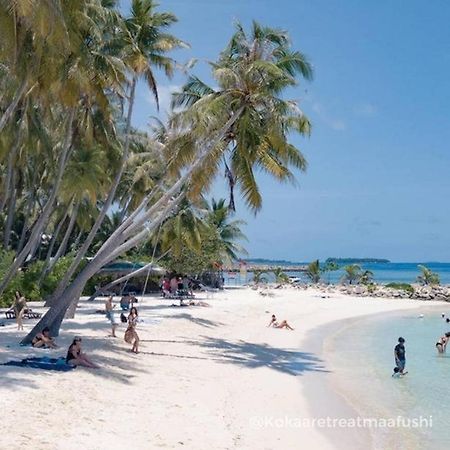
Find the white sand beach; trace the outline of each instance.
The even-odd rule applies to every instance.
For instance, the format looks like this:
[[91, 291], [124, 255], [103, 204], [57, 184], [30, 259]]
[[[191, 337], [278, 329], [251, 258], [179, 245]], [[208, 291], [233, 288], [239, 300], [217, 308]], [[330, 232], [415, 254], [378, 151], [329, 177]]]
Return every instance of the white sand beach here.
[[[363, 432], [348, 432], [345, 439], [334, 439], [333, 434], [316, 427], [299, 427], [296, 421], [326, 414], [347, 417], [353, 413], [338, 396], [328, 395], [330, 368], [320, 357], [321, 338], [310, 339], [317, 328], [338, 320], [383, 312], [424, 307], [424, 302], [401, 299], [396, 300], [346, 297], [335, 295], [327, 299], [316, 290], [272, 289], [274, 297], [262, 296], [251, 288], [225, 290], [206, 300], [212, 307], [170, 307], [171, 301], [155, 297], [141, 298], [138, 307], [143, 322], [137, 327], [142, 342], [139, 355], [132, 354], [123, 339], [124, 325], [119, 326], [117, 339], [106, 337], [110, 331], [108, 319], [94, 311], [103, 308], [102, 298], [90, 304], [82, 300], [75, 319], [65, 321], [58, 342], [62, 348], [55, 350], [39, 350], [17, 345], [21, 336], [12, 320], [0, 329], [0, 362], [32, 355], [62, 356], [75, 335], [83, 337], [83, 350], [102, 366], [99, 370], [78, 368], [69, 372], [56, 372], [0, 365], [0, 396], [3, 413], [0, 448], [61, 450], [134, 449], [255, 449], [294, 448], [321, 449], [370, 447], [370, 437]], [[289, 322], [296, 330], [266, 328], [272, 313]], [[32, 322], [25, 322], [25, 332], [31, 328]]]

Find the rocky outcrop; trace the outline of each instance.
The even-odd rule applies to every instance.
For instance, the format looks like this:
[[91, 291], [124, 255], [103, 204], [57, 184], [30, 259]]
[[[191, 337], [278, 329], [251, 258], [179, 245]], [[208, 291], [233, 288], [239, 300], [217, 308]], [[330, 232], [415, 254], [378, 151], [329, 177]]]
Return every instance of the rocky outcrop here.
[[380, 284], [364, 285], [333, 285], [319, 284], [315, 285], [309, 284], [295, 285], [295, 288], [305, 290], [311, 288], [317, 289], [324, 294], [331, 294], [335, 293], [354, 296], [369, 297], [396, 298], [410, 298], [424, 300], [440, 300], [450, 302], [450, 286], [446, 285], [426, 286], [422, 286], [417, 284], [413, 284], [408, 288], [395, 288]]

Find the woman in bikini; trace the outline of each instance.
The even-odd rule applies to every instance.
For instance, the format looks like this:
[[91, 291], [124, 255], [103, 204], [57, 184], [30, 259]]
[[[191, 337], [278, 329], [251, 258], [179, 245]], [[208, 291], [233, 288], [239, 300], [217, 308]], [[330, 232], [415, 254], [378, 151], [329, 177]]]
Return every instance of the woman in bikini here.
[[81, 338], [76, 337], [72, 343], [69, 347], [68, 352], [66, 358], [66, 363], [75, 366], [82, 366], [90, 368], [99, 368], [99, 366], [94, 363], [82, 352], [81, 345]]
[[136, 307], [132, 307], [129, 314], [128, 319], [128, 327], [125, 333], [124, 339], [128, 344], [132, 344], [131, 352], [138, 353], [139, 337], [136, 331], [136, 328], [138, 320], [138, 313]]
[[286, 322], [288, 321], [284, 320], [280, 323], [278, 323], [278, 322], [275, 315], [273, 314], [270, 322], [268, 326], [268, 327], [272, 327], [280, 329], [285, 328], [289, 330], [295, 330]]
[[446, 346], [450, 338], [450, 332], [446, 333], [445, 334], [445, 335], [440, 337], [436, 344], [436, 346], [438, 353], [444, 353], [446, 349]]

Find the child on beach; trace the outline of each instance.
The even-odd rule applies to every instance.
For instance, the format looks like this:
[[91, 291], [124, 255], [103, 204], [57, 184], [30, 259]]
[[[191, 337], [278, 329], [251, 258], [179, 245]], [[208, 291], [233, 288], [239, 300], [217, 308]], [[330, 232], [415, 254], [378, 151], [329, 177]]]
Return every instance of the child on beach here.
[[[399, 373], [400, 375], [404, 375], [408, 372], [405, 371], [406, 359], [406, 354], [405, 345], [404, 347], [405, 340], [403, 337], [399, 337], [398, 342], [394, 349], [394, 353], [395, 363], [396, 366], [394, 370], [394, 374]], [[395, 370], [398, 369], [398, 371]]]

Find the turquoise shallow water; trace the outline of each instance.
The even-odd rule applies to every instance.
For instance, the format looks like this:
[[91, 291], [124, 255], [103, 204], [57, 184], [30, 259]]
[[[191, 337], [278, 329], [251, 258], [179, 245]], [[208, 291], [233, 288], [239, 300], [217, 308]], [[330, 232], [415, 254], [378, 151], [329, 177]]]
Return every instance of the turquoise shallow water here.
[[[426, 263], [374, 263], [362, 264], [362, 269], [372, 271], [374, 275], [374, 280], [378, 283], [403, 282], [411, 283], [415, 282], [419, 273], [418, 264], [424, 265], [434, 272], [439, 273], [441, 284], [450, 284], [450, 263]], [[225, 271], [224, 276], [226, 285], [235, 285], [244, 284], [251, 281], [253, 275], [249, 272], [245, 277], [241, 277], [239, 273], [235, 274], [229, 274]], [[344, 273], [341, 269], [337, 271], [324, 274], [323, 281], [327, 282], [336, 283], [340, 281]], [[297, 276], [306, 282], [307, 280], [303, 272], [292, 272], [288, 275]], [[268, 281], [274, 281], [273, 273], [266, 275]], [[305, 265], [308, 263], [296, 263], [296, 265]]]
[[[445, 332], [450, 331], [450, 327], [441, 317], [441, 311], [450, 315], [450, 305], [444, 305], [439, 309], [423, 310], [424, 318], [418, 318], [418, 312], [379, 316], [360, 320], [348, 324], [327, 341], [325, 351], [333, 367], [335, 387], [358, 412], [361, 416], [399, 420], [401, 427], [371, 428], [376, 449], [424, 449], [435, 450], [447, 448], [450, 440], [450, 347], [447, 355], [439, 356], [435, 348], [436, 339]], [[393, 348], [399, 336], [403, 336], [406, 340], [408, 375], [402, 378], [391, 378], [394, 365]], [[418, 428], [408, 419], [417, 419]], [[398, 415], [406, 419], [397, 419]]]

